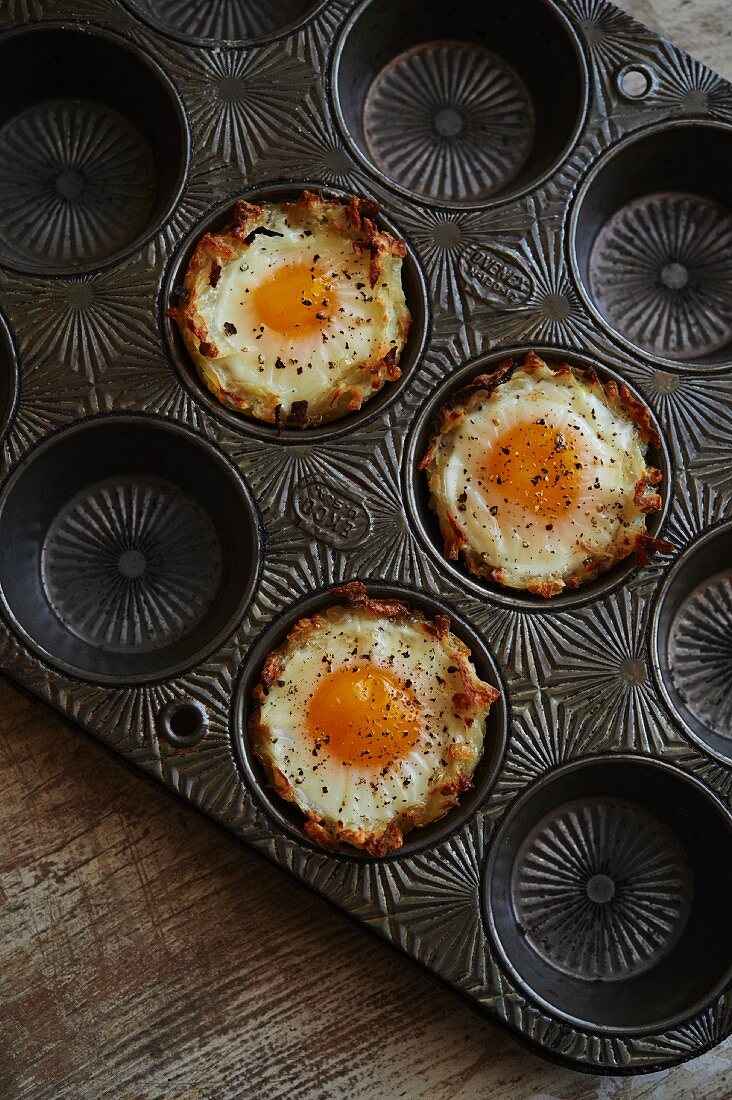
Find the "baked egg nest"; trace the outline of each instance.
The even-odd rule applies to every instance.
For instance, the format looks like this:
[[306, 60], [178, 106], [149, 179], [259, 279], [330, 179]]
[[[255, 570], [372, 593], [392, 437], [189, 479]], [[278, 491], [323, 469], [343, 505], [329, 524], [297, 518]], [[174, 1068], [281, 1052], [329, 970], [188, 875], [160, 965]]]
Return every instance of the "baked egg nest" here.
[[549, 597], [592, 580], [629, 555], [646, 565], [653, 550], [672, 550], [672, 545], [649, 534], [646, 517], [661, 510], [661, 471], [648, 463], [648, 451], [661, 445], [648, 409], [621, 383], [601, 380], [593, 369], [576, 369], [562, 361], [552, 366], [530, 350], [520, 366], [508, 357], [494, 373], [479, 376], [453, 396], [437, 413], [430, 442], [420, 466], [427, 474], [431, 507], [437, 517], [448, 560], [462, 559], [469, 572], [506, 587]]
[[335, 419], [358, 409], [386, 384], [400, 377], [399, 363], [408, 335], [411, 319], [402, 284], [402, 262], [406, 252], [405, 242], [376, 227], [377, 203], [352, 197], [347, 203], [307, 191], [296, 202], [252, 204], [242, 200], [235, 202], [232, 222], [220, 232], [203, 234], [192, 256], [182, 286], [176, 289], [177, 302], [166, 312], [176, 321], [187, 350], [204, 384], [223, 405], [262, 422], [303, 428]]
[[401, 847], [405, 833], [443, 817], [469, 787], [483, 751], [487, 716], [500, 691], [479, 679], [467, 646], [451, 632], [449, 618], [438, 613], [432, 620], [399, 599], [371, 599], [360, 581], [331, 590], [337, 602], [294, 625], [283, 644], [267, 656], [258, 686], [254, 689], [248, 727], [249, 742], [275, 792], [303, 812], [306, 835], [329, 851], [346, 843], [379, 858]]

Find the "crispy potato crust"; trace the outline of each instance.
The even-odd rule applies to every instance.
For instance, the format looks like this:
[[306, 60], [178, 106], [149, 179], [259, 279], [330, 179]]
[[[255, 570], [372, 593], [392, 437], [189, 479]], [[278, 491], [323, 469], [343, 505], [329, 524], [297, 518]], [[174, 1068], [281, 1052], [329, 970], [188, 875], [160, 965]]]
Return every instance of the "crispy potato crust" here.
[[[477, 715], [485, 715], [501, 694], [496, 688], [479, 680], [472, 665], [470, 651], [450, 630], [450, 619], [441, 613], [431, 620], [399, 599], [371, 599], [360, 580], [330, 590], [336, 601], [325, 609], [295, 623], [284, 642], [265, 659], [260, 680], [253, 692], [248, 727], [248, 734], [252, 748], [263, 767], [269, 784], [286, 801], [298, 805], [297, 795], [285, 775], [273, 763], [266, 750], [270, 730], [262, 720], [261, 709], [271, 687], [282, 675], [290, 655], [308, 638], [326, 626], [334, 609], [346, 608], [365, 612], [376, 620], [400, 621], [418, 625], [428, 636], [439, 640], [457, 669], [462, 683], [462, 691], [455, 693], [452, 699], [455, 710], [467, 727], [472, 725]], [[337, 851], [342, 843], [363, 849], [371, 856], [380, 857], [401, 847], [404, 835], [410, 830], [438, 819], [459, 803], [459, 796], [472, 786], [472, 776], [478, 762], [467, 745], [452, 744], [446, 751], [455, 777], [430, 789], [422, 802], [402, 812], [379, 833], [345, 828], [341, 822], [328, 821], [315, 812], [303, 810], [305, 818], [303, 828], [311, 839], [326, 850]]]
[[[190, 260], [182, 286], [174, 290], [176, 300], [165, 312], [177, 323], [188, 352], [204, 384], [222, 404], [238, 412], [281, 427], [305, 428], [356, 411], [387, 382], [400, 378], [398, 362], [405, 345], [412, 319], [403, 300], [399, 267], [406, 253], [406, 242], [378, 229], [373, 219], [379, 211], [378, 203], [353, 197], [349, 202], [323, 198], [322, 194], [304, 191], [297, 202], [290, 204], [255, 205], [239, 199], [234, 205], [232, 222], [220, 232], [203, 234]], [[206, 290], [217, 287], [225, 264], [241, 260], [257, 236], [281, 236], [266, 227], [270, 211], [286, 207], [301, 225], [331, 229], [351, 240], [353, 253], [363, 257], [369, 285], [373, 289], [381, 278], [398, 278], [401, 301], [395, 300], [395, 319], [391, 325], [394, 339], [380, 344], [383, 353], [349, 367], [316, 401], [295, 400], [286, 408], [274, 393], [248, 382], [228, 380], [227, 349], [218, 346], [208, 327], [201, 299]], [[385, 294], [381, 287], [374, 294]]]
[[[502, 586], [515, 588], [504, 569], [488, 566], [482, 555], [471, 548], [456, 515], [443, 505], [434, 490], [434, 470], [436, 455], [441, 439], [467, 418], [467, 401], [478, 393], [488, 400], [498, 387], [508, 381], [519, 367], [513, 358], [507, 358], [490, 374], [481, 374], [454, 394], [438, 411], [433, 418], [429, 445], [417, 468], [427, 472], [430, 489], [430, 506], [437, 516], [447, 558], [454, 561], [462, 557], [469, 571], [475, 575], [485, 577]], [[573, 374], [601, 394], [604, 403], [634, 424], [642, 441], [654, 447], [661, 445], [648, 408], [636, 399], [624, 384], [611, 380], [603, 383], [593, 369], [581, 370], [566, 363], [548, 364], [533, 351], [528, 351], [520, 368], [528, 374], [549, 369], [556, 375]], [[526, 590], [545, 598], [551, 598], [566, 588], [575, 589], [601, 575], [624, 557], [634, 555], [639, 565], [650, 564], [650, 554], [658, 551], [669, 552], [674, 549], [673, 544], [654, 537], [644, 528], [625, 548], [615, 547], [615, 553], [598, 553], [587, 548], [588, 555], [581, 567], [559, 579], [547, 580], [525, 586]], [[648, 467], [634, 488], [634, 503], [641, 513], [649, 515], [662, 510], [662, 497], [655, 489], [662, 481], [662, 472], [654, 467]]]

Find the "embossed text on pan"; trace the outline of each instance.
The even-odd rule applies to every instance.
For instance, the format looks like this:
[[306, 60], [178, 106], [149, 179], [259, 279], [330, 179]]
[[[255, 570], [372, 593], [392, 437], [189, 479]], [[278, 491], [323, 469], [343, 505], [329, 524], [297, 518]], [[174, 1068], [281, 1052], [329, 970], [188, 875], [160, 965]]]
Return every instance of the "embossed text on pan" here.
[[[732, 85], [603, 0], [276, 0], [62, 0], [0, 5], [0, 663], [7, 674], [412, 958], [472, 1005], [547, 1056], [588, 1072], [630, 1074], [668, 1067], [708, 1051], [732, 1032], [732, 944], [724, 923], [732, 905], [731, 533], [732, 529]], [[318, 758], [309, 775], [275, 723], [294, 710], [288, 671], [323, 645], [309, 683], [318, 700], [301, 724]], [[378, 827], [348, 816], [367, 785]], [[364, 741], [363, 714], [377, 723], [382, 741]]]

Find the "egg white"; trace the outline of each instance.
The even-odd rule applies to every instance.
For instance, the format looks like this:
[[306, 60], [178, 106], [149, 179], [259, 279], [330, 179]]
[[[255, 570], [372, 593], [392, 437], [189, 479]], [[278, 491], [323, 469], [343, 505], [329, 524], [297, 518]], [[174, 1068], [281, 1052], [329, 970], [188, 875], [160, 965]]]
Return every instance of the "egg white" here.
[[[308, 197], [307, 201], [249, 207], [246, 224], [204, 239], [189, 268], [184, 286], [189, 298], [171, 314], [177, 317], [186, 346], [205, 384], [224, 404], [264, 421], [289, 420], [294, 407], [306, 403], [308, 423], [330, 420], [362, 405], [390, 378], [398, 377], [398, 361], [404, 348], [410, 320], [402, 283], [401, 244], [387, 234], [379, 235], [378, 276], [372, 286], [371, 252], [360, 247], [368, 241], [363, 222], [353, 225], [343, 204]], [[331, 307], [323, 309], [317, 330], [284, 334], [263, 324], [255, 305], [255, 290], [275, 275], [297, 263], [317, 272], [327, 292]], [[393, 361], [386, 366], [381, 361], [391, 354]], [[221, 269], [211, 276], [212, 262]]]
[[[607, 397], [602, 387], [569, 370], [555, 371], [537, 358], [532, 369], [519, 369], [489, 393], [479, 388], [455, 411], [447, 430], [437, 436], [427, 468], [433, 507], [448, 538], [459, 531], [463, 554], [470, 569], [515, 589], [531, 589], [550, 595], [630, 554], [646, 527], [646, 510], [636, 501], [636, 486], [650, 473], [646, 458], [648, 443], [633, 418]], [[539, 491], [530, 508], [505, 497], [500, 486], [480, 477], [480, 462], [515, 426], [541, 420], [573, 441], [582, 465], [577, 493], [571, 506], [558, 517], [549, 507], [543, 514]]]
[[[279, 772], [277, 786], [306, 814], [333, 831], [334, 836], [364, 846], [383, 835], [392, 822], [404, 829], [442, 816], [455, 800], [454, 784], [461, 776], [471, 777], [482, 753], [486, 719], [491, 699], [498, 695], [477, 678], [465, 647], [454, 635], [434, 637], [420, 617], [393, 619], [375, 617], [368, 609], [334, 606], [317, 616], [310, 631], [295, 630], [280, 653], [278, 676], [262, 698], [254, 728], [254, 748], [270, 773]], [[315, 751], [307, 720], [308, 704], [317, 688], [333, 671], [364, 666], [387, 670], [402, 681], [411, 681], [412, 690], [421, 707], [421, 729], [417, 742], [403, 757], [388, 764], [349, 765], [326, 750]], [[465, 692], [466, 667], [472, 682], [492, 695], [459, 714], [453, 696]], [[457, 654], [463, 671], [455, 663]]]

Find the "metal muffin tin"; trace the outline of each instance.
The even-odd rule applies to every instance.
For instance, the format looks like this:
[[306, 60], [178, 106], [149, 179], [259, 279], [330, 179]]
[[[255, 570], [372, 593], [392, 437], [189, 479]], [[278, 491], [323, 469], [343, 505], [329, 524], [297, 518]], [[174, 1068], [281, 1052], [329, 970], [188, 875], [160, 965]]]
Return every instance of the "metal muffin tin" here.
[[[638, 1073], [686, 1061], [732, 1032], [730, 909], [732, 836], [732, 478], [728, 461], [732, 439], [732, 85], [602, 0], [450, 0], [358, 0], [204, 3], [199, 0], [10, 0], [0, 10], [0, 661], [5, 672], [408, 955], [475, 1007], [550, 1057], [591, 1072]], [[331, 585], [359, 577], [375, 592], [400, 591], [426, 611], [447, 607], [483, 675], [502, 686], [475, 786], [458, 808], [383, 860], [314, 848], [294, 815], [267, 789], [246, 741], [246, 706], [264, 656], [298, 615], [326, 602]], [[488, 364], [529, 347], [626, 381], [652, 408], [660, 430], [664, 506], [652, 529], [676, 547], [642, 570], [624, 562], [590, 585], [548, 602], [480, 582], [443, 558], [416, 465], [435, 403]], [[405, 289], [415, 320], [399, 380], [350, 417], [304, 432], [259, 426], [218, 405], [199, 382], [164, 311], [200, 232], [225, 217], [235, 196], [284, 197], [304, 186], [377, 198], [386, 224], [406, 238]]]

